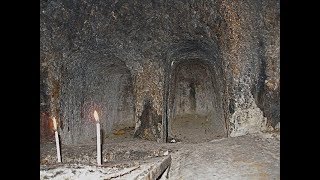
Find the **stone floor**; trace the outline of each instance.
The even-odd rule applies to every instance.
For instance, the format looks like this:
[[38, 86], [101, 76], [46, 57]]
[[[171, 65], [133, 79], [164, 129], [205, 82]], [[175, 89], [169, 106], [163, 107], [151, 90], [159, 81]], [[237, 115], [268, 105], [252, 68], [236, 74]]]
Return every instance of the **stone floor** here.
[[[91, 145], [75, 146], [62, 146], [62, 156], [63, 164], [59, 166], [56, 162], [56, 156], [54, 143], [41, 144], [40, 151], [40, 168], [41, 179], [72, 179], [72, 177], [78, 177], [75, 179], [90, 179], [104, 176], [109, 175], [125, 172], [128, 174], [136, 174], [152, 162], [167, 155], [171, 155], [172, 159], [172, 163], [169, 173], [169, 179], [269, 179], [280, 179], [280, 137], [279, 133], [261, 133], [253, 135], [248, 135], [239, 137], [227, 138], [201, 143], [159, 143], [135, 139], [127, 139], [121, 142], [106, 143], [103, 147], [103, 166], [99, 169], [95, 166], [96, 160], [96, 147]], [[124, 176], [113, 179], [127, 179]], [[78, 166], [79, 171], [75, 171], [75, 166]], [[130, 179], [134, 176], [125, 176]], [[101, 175], [96, 175], [98, 170]], [[60, 168], [58, 172], [57, 168]]]
[[178, 151], [172, 154], [172, 165], [170, 173], [170, 179], [251, 179], [280, 179], [280, 137], [275, 137], [263, 135], [248, 135], [234, 138], [228, 138], [200, 144], [186, 144]]

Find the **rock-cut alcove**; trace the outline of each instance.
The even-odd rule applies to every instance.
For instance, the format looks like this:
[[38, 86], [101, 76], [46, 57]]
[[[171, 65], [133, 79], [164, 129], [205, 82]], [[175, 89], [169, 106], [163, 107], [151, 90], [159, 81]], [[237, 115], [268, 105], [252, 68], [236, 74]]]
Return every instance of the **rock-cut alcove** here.
[[133, 135], [134, 125], [134, 100], [132, 83], [132, 79], [130, 71], [122, 61], [115, 59], [112, 60], [104, 58], [91, 58], [88, 60], [69, 60], [67, 66], [62, 73], [62, 87], [61, 92], [62, 96], [61, 101], [61, 120], [63, 124], [61, 127], [62, 140], [68, 144], [88, 144], [93, 143], [96, 136], [95, 121], [93, 115], [94, 109], [99, 113], [101, 128], [104, 138], [112, 139], [112, 137], [116, 138], [115, 135]]
[[227, 137], [227, 124], [225, 115], [224, 98], [225, 89], [222, 65], [222, 60], [219, 56], [217, 49], [216, 44], [199, 41], [186, 41], [178, 45], [173, 59], [170, 64], [168, 87], [169, 92], [168, 97], [168, 136], [169, 140], [173, 138], [179, 141], [190, 142], [194, 143], [199, 142], [203, 142], [218, 138]]
[[[105, 136], [122, 133], [122, 129], [135, 128], [136, 136], [147, 139], [167, 142], [177, 134], [176, 129], [171, 127], [177, 118], [189, 115], [191, 119], [201, 119], [212, 123], [213, 129], [209, 132], [218, 133], [211, 138], [208, 134], [207, 139], [225, 136], [237, 136], [264, 130], [266, 118], [273, 127], [280, 121], [280, 65], [279, 30], [280, 14], [278, 1], [169, 1], [160, 3], [156, 1], [104, 1], [100, 0], [91, 2], [83, 1], [41, 1], [40, 21], [41, 79], [41, 136], [49, 140], [54, 138], [52, 131], [52, 117], [56, 117], [60, 124], [59, 129], [62, 142], [67, 144], [94, 143], [95, 136], [95, 124], [92, 111], [97, 110], [100, 116], [102, 129]], [[189, 133], [191, 137], [199, 138], [203, 135]]]
[[173, 78], [171, 86], [172, 90], [171, 99], [171, 121], [170, 119], [171, 128], [170, 129], [173, 137], [182, 141], [195, 142], [201, 142], [211, 140], [215, 138], [226, 137], [226, 126], [225, 121], [223, 118], [223, 112], [221, 108], [219, 108], [219, 100], [215, 91], [217, 90], [213, 82], [213, 76], [207, 65], [200, 60], [195, 60], [197, 59], [179, 63], [173, 71]]

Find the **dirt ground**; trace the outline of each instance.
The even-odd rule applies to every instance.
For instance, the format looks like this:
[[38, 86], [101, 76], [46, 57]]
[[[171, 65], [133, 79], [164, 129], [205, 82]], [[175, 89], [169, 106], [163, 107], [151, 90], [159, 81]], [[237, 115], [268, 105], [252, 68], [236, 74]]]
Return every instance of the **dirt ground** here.
[[214, 128], [224, 128], [222, 127], [214, 127], [210, 122], [210, 117], [198, 115], [196, 114], [189, 114], [182, 116], [178, 116], [172, 120], [172, 131], [174, 138], [175, 139], [179, 141], [186, 142], [194, 143], [205, 142], [209, 141], [213, 139], [219, 139], [224, 136], [223, 130], [218, 131]]
[[[207, 142], [197, 144], [184, 142], [170, 143], [160, 143], [131, 138], [116, 139], [118, 141], [106, 141], [103, 146], [103, 167], [96, 168], [96, 147], [93, 145], [71, 146], [66, 146], [62, 145], [62, 165], [56, 164], [56, 151], [54, 143], [41, 144], [40, 149], [40, 171], [41, 179], [73, 179], [72, 177], [78, 177], [74, 179], [101, 179], [99, 175], [93, 176], [99, 172], [104, 175], [124, 172], [125, 171], [130, 174], [135, 174], [149, 163], [167, 155], [171, 155], [172, 159], [172, 163], [169, 173], [169, 179], [280, 179], [280, 135], [278, 131], [273, 133], [261, 133], [253, 135], [247, 135], [239, 137], [218, 139]], [[117, 179], [127, 179], [122, 177]], [[134, 176], [126, 176], [131, 178]]]
[[256, 135], [249, 135], [231, 138], [226, 138], [209, 142], [197, 144], [186, 144], [178, 151], [172, 154], [172, 165], [170, 173], [170, 179], [280, 179], [280, 136], [276, 134], [258, 134]]

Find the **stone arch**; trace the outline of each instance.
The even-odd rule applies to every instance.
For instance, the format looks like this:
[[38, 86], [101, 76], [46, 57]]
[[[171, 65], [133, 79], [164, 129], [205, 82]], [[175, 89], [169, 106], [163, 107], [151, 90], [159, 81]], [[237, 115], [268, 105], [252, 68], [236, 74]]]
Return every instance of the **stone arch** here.
[[224, 81], [225, 77], [222, 66], [222, 60], [218, 50], [215, 44], [211, 42], [206, 42], [194, 40], [193, 41], [189, 41], [181, 42], [176, 45], [167, 62], [166, 77], [166, 82], [167, 86], [165, 88], [168, 93], [165, 94], [167, 105], [164, 109], [166, 118], [164, 121], [166, 134], [164, 136], [167, 138], [174, 138], [191, 142], [201, 142], [216, 138], [224, 137], [228, 136], [228, 123], [225, 114], [225, 97], [226, 87]]
[[96, 135], [95, 122], [93, 115], [94, 110], [98, 111], [100, 118], [101, 129], [104, 137], [108, 137], [118, 130], [125, 129], [133, 129], [135, 124], [134, 117], [134, 112], [135, 110], [132, 79], [131, 73], [124, 62], [117, 58], [113, 57], [106, 57], [102, 55], [92, 54], [88, 55], [83, 55], [80, 57], [74, 57], [65, 63], [66, 65], [62, 83], [61, 112], [61, 118], [64, 123], [62, 130], [63, 141], [68, 144], [88, 144], [93, 143]]

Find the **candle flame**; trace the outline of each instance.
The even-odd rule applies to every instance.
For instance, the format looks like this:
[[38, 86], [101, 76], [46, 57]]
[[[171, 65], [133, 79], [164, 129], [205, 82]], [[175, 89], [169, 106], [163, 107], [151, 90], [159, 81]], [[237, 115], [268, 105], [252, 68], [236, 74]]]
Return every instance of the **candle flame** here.
[[94, 113], [94, 117], [96, 121], [99, 121], [99, 117], [97, 111], [95, 109]]
[[53, 117], [53, 123], [54, 129], [56, 132], [57, 128], [57, 123], [55, 117]]

